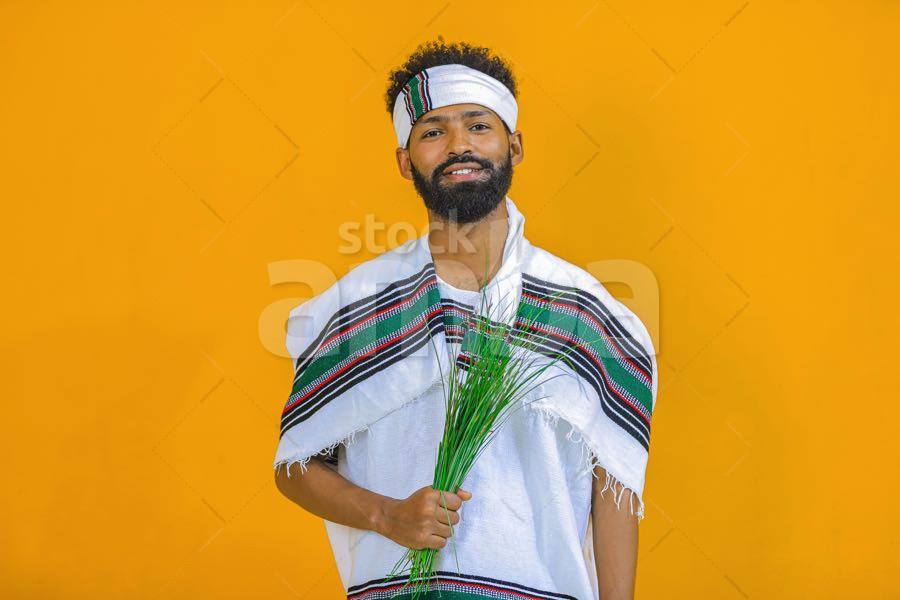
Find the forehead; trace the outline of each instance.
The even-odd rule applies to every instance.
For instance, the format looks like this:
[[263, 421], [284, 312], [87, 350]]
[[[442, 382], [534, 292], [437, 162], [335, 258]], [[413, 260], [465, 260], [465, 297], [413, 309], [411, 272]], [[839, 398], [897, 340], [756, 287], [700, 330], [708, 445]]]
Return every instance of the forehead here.
[[482, 105], [473, 103], [461, 103], [433, 109], [425, 113], [416, 122], [413, 127], [421, 125], [438, 123], [450, 120], [459, 120], [472, 117], [479, 117], [500, 120], [499, 116], [491, 109]]

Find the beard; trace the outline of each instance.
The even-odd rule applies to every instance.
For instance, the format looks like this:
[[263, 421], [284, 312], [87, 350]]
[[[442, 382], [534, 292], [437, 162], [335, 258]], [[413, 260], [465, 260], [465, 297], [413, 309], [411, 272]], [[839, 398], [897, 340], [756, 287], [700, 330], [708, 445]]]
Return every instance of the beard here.
[[[415, 189], [423, 199], [427, 208], [447, 220], [462, 224], [480, 221], [493, 211], [505, 197], [511, 185], [512, 175], [511, 154], [509, 150], [505, 161], [497, 166], [488, 159], [476, 158], [465, 155], [450, 160], [434, 169], [431, 179], [425, 178], [415, 167], [411, 165]], [[443, 171], [452, 165], [465, 162], [478, 163], [483, 169], [488, 170], [488, 178], [484, 180], [461, 181], [456, 183], [442, 184], [441, 180]]]

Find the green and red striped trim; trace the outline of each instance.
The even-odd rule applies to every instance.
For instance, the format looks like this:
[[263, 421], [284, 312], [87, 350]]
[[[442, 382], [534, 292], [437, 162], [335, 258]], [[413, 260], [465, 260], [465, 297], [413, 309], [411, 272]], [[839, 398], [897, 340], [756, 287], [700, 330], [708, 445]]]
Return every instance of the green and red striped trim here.
[[284, 407], [281, 419], [281, 434], [308, 419], [323, 406], [355, 385], [408, 356], [425, 345], [430, 337], [443, 331], [443, 308], [433, 263], [429, 263], [418, 273], [389, 285], [379, 293], [342, 307], [330, 320], [318, 337], [298, 357], [295, 363], [295, 377], [290, 396]]
[[[523, 340], [537, 346], [539, 352], [549, 355], [563, 353], [569, 360], [577, 373], [593, 387], [600, 398], [604, 413], [648, 450], [653, 403], [652, 392], [652, 359], [647, 348], [643, 347], [594, 295], [578, 288], [561, 286], [523, 273], [523, 287], [516, 329], [523, 332]], [[546, 310], [535, 310], [536, 306]]]
[[[480, 600], [487, 598], [498, 600], [578, 600], [570, 595], [542, 590], [499, 579], [447, 571], [437, 571], [434, 578], [430, 581], [428, 591], [420, 596], [423, 600]], [[408, 600], [412, 594], [412, 588], [407, 592], [397, 594], [408, 580], [408, 576], [399, 575], [394, 577], [374, 580], [347, 588], [347, 600], [381, 600], [391, 598], [397, 593], [396, 600]]]

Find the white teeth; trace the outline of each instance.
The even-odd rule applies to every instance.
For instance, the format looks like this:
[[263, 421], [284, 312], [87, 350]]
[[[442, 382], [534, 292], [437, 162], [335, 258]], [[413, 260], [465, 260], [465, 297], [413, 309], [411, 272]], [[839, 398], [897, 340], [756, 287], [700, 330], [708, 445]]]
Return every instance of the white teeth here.
[[467, 174], [473, 171], [473, 169], [464, 169], [460, 170], [452, 171], [452, 174]]

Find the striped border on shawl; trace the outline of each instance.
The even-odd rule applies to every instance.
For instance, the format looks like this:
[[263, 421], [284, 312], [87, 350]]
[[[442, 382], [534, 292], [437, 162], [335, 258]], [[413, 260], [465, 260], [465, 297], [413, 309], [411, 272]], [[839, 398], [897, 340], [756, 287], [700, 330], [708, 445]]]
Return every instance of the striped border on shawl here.
[[423, 283], [431, 279], [436, 280], [436, 274], [433, 263], [428, 263], [418, 272], [404, 279], [393, 282], [387, 286], [380, 292], [363, 298], [343, 306], [332, 316], [314, 341], [304, 350], [299, 354], [295, 362], [295, 374], [305, 367], [307, 363], [318, 349], [323, 340], [334, 335], [338, 330], [354, 325], [369, 316], [374, 311], [409, 294]]
[[443, 309], [433, 263], [429, 263], [419, 272], [407, 278], [391, 283], [382, 291], [344, 306], [334, 314], [317, 338], [297, 357], [292, 391], [284, 407], [281, 420], [281, 435], [294, 426], [308, 419], [331, 400], [362, 381], [420, 349], [432, 335], [439, 333], [443, 328], [442, 315]]
[[[566, 353], [578, 374], [591, 384], [600, 398], [604, 412], [610, 419], [636, 439], [645, 449], [649, 449], [650, 428], [652, 412], [652, 361], [646, 350], [630, 335], [626, 329], [594, 295], [574, 287], [563, 287], [523, 273], [523, 286], [517, 328], [526, 333], [525, 339], [544, 354]], [[535, 307], [548, 309], [535, 317]], [[558, 297], [551, 302], [550, 297], [558, 293]]]
[[448, 298], [443, 298], [445, 332], [447, 341], [451, 343], [461, 343], [468, 328], [468, 324], [472, 317], [474, 307]]
[[[482, 339], [486, 337], [482, 331], [486, 330], [492, 332], [505, 324], [498, 320], [494, 320], [483, 314], [475, 315], [473, 311], [469, 316], [468, 320], [465, 324], [460, 341], [459, 353], [455, 360], [458, 367], [466, 371], [470, 369], [473, 363], [478, 358], [472, 351], [473, 346], [476, 345], [478, 337]], [[512, 329], [516, 328], [514, 323], [513, 328], [504, 335], [507, 342], [515, 342], [516, 333]], [[476, 328], [476, 321], [481, 324]]]
[[[485, 598], [500, 600], [578, 600], [573, 596], [564, 594], [540, 590], [511, 582], [492, 578], [446, 571], [437, 571], [428, 591], [420, 597], [424, 600], [433, 600], [439, 598], [443, 600], [473, 600]], [[408, 576], [400, 575], [392, 578], [378, 579], [350, 587], [347, 591], [347, 600], [380, 600], [390, 598], [408, 581]], [[397, 595], [398, 600], [410, 598], [412, 587], [409, 592]]]

